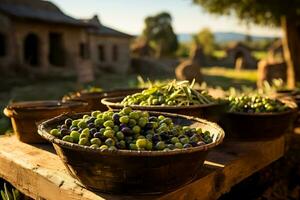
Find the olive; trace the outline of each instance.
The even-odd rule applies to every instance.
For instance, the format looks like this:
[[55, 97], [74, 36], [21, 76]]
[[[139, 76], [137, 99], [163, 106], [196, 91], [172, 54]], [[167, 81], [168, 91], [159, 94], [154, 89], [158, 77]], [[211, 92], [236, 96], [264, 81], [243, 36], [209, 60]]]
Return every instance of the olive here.
[[92, 138], [90, 141], [91, 144], [95, 144], [99, 146], [101, 145], [101, 140], [98, 138]]
[[147, 144], [145, 148], [147, 150], [152, 150], [153, 146], [152, 142], [148, 140], [147, 139]]
[[73, 143], [73, 138], [71, 136], [67, 135], [63, 137], [62, 140], [65, 141]]
[[101, 139], [102, 134], [100, 132], [96, 132], [93, 136], [95, 137], [93, 138], [97, 138]]
[[96, 119], [95, 117], [92, 117], [85, 122], [88, 124], [93, 124]]
[[105, 144], [108, 146], [114, 146], [115, 145], [115, 141], [111, 138], [109, 138], [105, 140]]
[[77, 127], [73, 127], [71, 128], [70, 126], [70, 129], [71, 131], [76, 130], [78, 131], [80, 129]]
[[78, 124], [78, 127], [83, 129], [87, 127], [87, 123], [85, 121], [81, 120]]
[[168, 133], [166, 132], [162, 132], [161, 134], [160, 132], [161, 139], [165, 141], [170, 139], [170, 137]]
[[68, 127], [70, 127], [72, 124], [72, 119], [70, 118], [68, 118], [66, 119], [64, 124]]
[[137, 124], [136, 120], [132, 119], [129, 119], [128, 125], [130, 126], [128, 127], [132, 127], [136, 125]]
[[149, 122], [145, 124], [147, 125], [144, 126], [145, 129], [152, 129], [153, 127], [153, 123]]
[[176, 137], [172, 137], [171, 140], [172, 143], [175, 144], [179, 142], [179, 139]]
[[129, 107], [125, 107], [125, 109], [124, 107], [122, 111], [127, 115], [131, 113], [132, 111], [133, 110]]
[[141, 117], [138, 121], [138, 125], [141, 127], [145, 127], [147, 123], [147, 119], [143, 117]]
[[190, 144], [185, 144], [184, 143], [183, 148], [189, 148], [193, 146]]
[[123, 140], [124, 138], [124, 133], [120, 131], [119, 130], [116, 134], [116, 138], [119, 140]]
[[120, 141], [116, 143], [116, 147], [120, 149], [125, 149], [126, 147], [126, 142], [123, 140]]
[[118, 113], [114, 113], [112, 117], [115, 124], [119, 124], [119, 121], [120, 117]]
[[98, 115], [101, 114], [101, 111], [93, 111], [91, 114], [92, 117], [97, 118]]
[[180, 141], [182, 144], [188, 144], [190, 142], [189, 139], [190, 138], [185, 137], [183, 138], [181, 138]]
[[100, 147], [96, 144], [93, 144], [89, 146], [92, 148], [98, 148]]
[[197, 146], [200, 146], [205, 145], [205, 142], [201, 141], [199, 141], [198, 143], [197, 141]]
[[121, 129], [121, 132], [123, 132], [125, 136], [131, 135], [133, 133], [131, 129], [127, 127], [125, 127]]
[[153, 116], [152, 116], [150, 117], [149, 118], [149, 122], [157, 122], [158, 121], [157, 117]]
[[114, 136], [114, 132], [111, 130], [108, 130], [104, 131], [103, 135], [108, 138], [113, 138]]
[[97, 118], [94, 122], [95, 126], [97, 127], [101, 126], [104, 122], [105, 121], [101, 118]]
[[140, 148], [146, 148], [148, 140], [147, 142], [147, 139], [137, 139], [136, 144], [137, 147]]
[[183, 147], [183, 146], [180, 142], [176, 142], [178, 143], [175, 143], [175, 148], [182, 149]]
[[134, 134], [139, 134], [141, 132], [141, 128], [140, 127], [136, 125], [136, 126], [133, 127], [132, 130]]
[[57, 137], [60, 136], [60, 131], [57, 129], [52, 129], [50, 132], [50, 134]]
[[88, 123], [87, 127], [91, 129], [95, 127], [96, 127], [94, 123], [92, 122], [90, 123]]
[[175, 149], [175, 145], [173, 144], [167, 144], [167, 148], [171, 150]]
[[86, 138], [81, 138], [78, 143], [78, 144], [83, 145], [87, 145], [88, 143], [88, 139]]
[[163, 150], [165, 147], [165, 143], [162, 141], [160, 141], [156, 143], [155, 148], [158, 150]]
[[104, 127], [109, 127], [113, 128], [114, 126], [114, 122], [112, 120], [108, 120], [103, 123]]
[[61, 129], [60, 134], [63, 136], [70, 134], [70, 133], [69, 129]]
[[77, 131], [72, 131], [70, 134], [71, 138], [72, 136], [73, 141], [77, 143], [79, 141], [80, 133]]
[[161, 138], [159, 134], [154, 134], [152, 138], [153, 142], [156, 143], [159, 141], [161, 141]]
[[106, 145], [101, 145], [100, 148], [102, 150], [108, 149], [108, 146]]
[[97, 129], [95, 128], [91, 128], [89, 131], [90, 134], [93, 135], [97, 132]]
[[118, 149], [114, 146], [111, 146], [107, 149], [110, 151], [114, 151]]
[[137, 150], [139, 148], [135, 145], [137, 144], [131, 143], [129, 146], [130, 149], [133, 150]]

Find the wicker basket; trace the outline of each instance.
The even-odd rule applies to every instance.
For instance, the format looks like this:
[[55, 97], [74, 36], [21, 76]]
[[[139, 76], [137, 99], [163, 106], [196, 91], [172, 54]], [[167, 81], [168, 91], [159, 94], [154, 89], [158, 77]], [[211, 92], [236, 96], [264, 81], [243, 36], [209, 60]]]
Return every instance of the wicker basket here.
[[36, 123], [46, 119], [49, 119], [67, 112], [82, 112], [86, 109], [87, 103], [81, 102], [69, 102], [63, 103], [59, 101], [29, 101], [23, 102], [13, 103], [9, 105], [4, 109], [4, 113], [6, 116], [11, 118], [13, 129], [18, 139], [23, 142], [28, 143], [42, 143], [47, 141], [40, 137], [37, 133], [37, 128]]
[[109, 91], [97, 92], [79, 92], [68, 94], [63, 97], [62, 101], [66, 102], [67, 101], [84, 101], [88, 103], [88, 106], [86, 110], [84, 111], [89, 111], [98, 110], [103, 111], [107, 109], [107, 107], [101, 103], [101, 99], [108, 97], [112, 97], [128, 95], [138, 92], [142, 91], [144, 89], [137, 88], [133, 88], [131, 89], [121, 89]]
[[[226, 102], [221, 102], [219, 103], [205, 104], [201, 105], [179, 106], [158, 106], [156, 105], [150, 106], [130, 105], [131, 108], [137, 110], [141, 110], [154, 111], [163, 112], [174, 113], [191, 116], [203, 118], [214, 122], [219, 122], [219, 121], [226, 110]], [[124, 107], [125, 106], [120, 103], [124, 98], [124, 96], [120, 97], [105, 98], [101, 100], [102, 104], [106, 105], [108, 108], [115, 109], [119, 109]]]
[[284, 112], [272, 113], [249, 113], [229, 112], [225, 114], [220, 123], [226, 132], [227, 139], [231, 139], [254, 140], [268, 140], [273, 139], [279, 137], [285, 133], [292, 126], [297, 114], [297, 109], [293, 109]]
[[152, 194], [168, 192], [193, 180], [202, 167], [209, 149], [214, 147], [221, 143], [224, 137], [224, 132], [217, 124], [198, 118], [172, 114], [155, 112], [150, 112], [151, 115], [164, 115], [172, 118], [175, 124], [188, 125], [195, 127], [200, 127], [205, 130], [209, 130], [213, 135], [213, 142], [206, 145], [185, 149], [166, 152], [160, 151], [142, 151], [120, 150], [112, 151], [96, 149], [67, 142], [56, 138], [48, 133], [52, 129], [69, 117], [76, 119], [83, 116], [86, 113], [73, 115], [66, 114], [47, 121], [39, 125], [39, 134], [50, 142], [52, 142], [57, 153], [67, 168], [70, 174], [81, 182], [85, 187], [99, 192], [125, 194]]

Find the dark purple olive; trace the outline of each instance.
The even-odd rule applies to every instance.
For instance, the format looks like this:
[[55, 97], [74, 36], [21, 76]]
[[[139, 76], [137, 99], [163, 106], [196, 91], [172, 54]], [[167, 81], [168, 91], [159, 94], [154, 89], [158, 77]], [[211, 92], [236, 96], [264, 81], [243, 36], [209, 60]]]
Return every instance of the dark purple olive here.
[[88, 129], [89, 128], [91, 129], [95, 127], [95, 124], [93, 123], [89, 123], [88, 125]]
[[91, 128], [93, 129], [90, 129], [89, 133], [90, 131], [90, 134], [94, 135], [97, 131], [97, 129], [95, 128]]
[[77, 127], [73, 127], [72, 126], [71, 131], [78, 131], [80, 129]]
[[185, 135], [189, 136], [187, 137], [192, 137], [193, 136], [193, 132], [190, 130], [189, 130], [185, 132]]
[[186, 136], [185, 135], [181, 135], [177, 138], [179, 139], [186, 138]]
[[72, 125], [72, 119], [69, 118], [65, 120], [65, 124], [68, 128], [69, 127]]
[[61, 124], [61, 129], [68, 129], [68, 128], [64, 123], [62, 126]]
[[94, 122], [96, 118], [93, 117], [86, 121], [87, 124], [91, 123], [95, 123]]
[[167, 132], [162, 132], [161, 134], [160, 132], [161, 139], [165, 141], [170, 139], [170, 138]]
[[195, 142], [190, 142], [190, 143], [193, 147], [197, 146], [197, 143]]
[[115, 124], [119, 124], [120, 123], [119, 120], [120, 117], [118, 113], [114, 113], [112, 117], [114, 121]]
[[63, 136], [70, 134], [70, 130], [66, 128], [64, 128], [62, 129], [61, 130], [62, 137]]
[[99, 132], [95, 132], [97, 133], [94, 133], [93, 137], [94, 135], [94, 138], [98, 138], [101, 139], [102, 134]]
[[125, 127], [121, 129], [121, 133], [122, 131], [126, 137], [126, 135], [131, 135], [133, 132], [130, 128], [126, 127]]
[[189, 148], [193, 146], [190, 144], [185, 144], [184, 143], [183, 148]]
[[144, 128], [146, 130], [152, 129], [153, 127], [153, 123], [149, 122], [147, 123], [146, 124]]
[[157, 117], [153, 116], [151, 116], [150, 118], [149, 116], [149, 121], [152, 122], [157, 122]]
[[205, 142], [201, 141], [199, 141], [198, 143], [197, 141], [197, 146], [201, 146], [205, 145]]
[[122, 129], [128, 126], [125, 125], [127, 124], [121, 124], [119, 125], [120, 129]]
[[154, 143], [158, 143], [156, 142], [161, 141], [161, 138], [159, 134], [154, 134], [152, 138], [152, 140]]

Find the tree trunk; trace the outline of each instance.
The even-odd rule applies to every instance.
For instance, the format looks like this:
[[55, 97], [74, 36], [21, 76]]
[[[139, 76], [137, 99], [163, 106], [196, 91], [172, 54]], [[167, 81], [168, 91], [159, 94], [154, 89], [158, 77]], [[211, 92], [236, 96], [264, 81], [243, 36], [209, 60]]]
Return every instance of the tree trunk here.
[[296, 82], [300, 82], [300, 28], [297, 22], [297, 19], [294, 18], [292, 19], [285, 16], [281, 18], [281, 23], [284, 33], [283, 40], [283, 44], [284, 56], [287, 66], [287, 81], [288, 87], [293, 88], [296, 86]]

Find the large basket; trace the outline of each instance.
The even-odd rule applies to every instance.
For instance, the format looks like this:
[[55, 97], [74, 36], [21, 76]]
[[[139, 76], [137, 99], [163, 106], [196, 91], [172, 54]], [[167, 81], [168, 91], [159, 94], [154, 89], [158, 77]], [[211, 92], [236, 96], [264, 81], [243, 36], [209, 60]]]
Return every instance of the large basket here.
[[226, 113], [219, 124], [225, 129], [227, 138], [235, 139], [250, 140], [268, 140], [276, 138], [282, 135], [287, 132], [292, 125], [296, 117], [297, 109], [293, 109], [284, 112], [272, 113], [250, 113], [230, 112]]
[[110, 91], [94, 92], [78, 92], [65, 95], [62, 100], [65, 102], [68, 101], [84, 101], [88, 103], [88, 106], [86, 110], [84, 111], [89, 111], [98, 110], [103, 111], [107, 109], [106, 106], [101, 103], [101, 101], [103, 98], [110, 97], [114, 97], [119, 96], [130, 95], [139, 92], [140, 92], [144, 89], [138, 88], [133, 88], [129, 89], [119, 89]]
[[4, 113], [6, 116], [11, 118], [12, 125], [15, 133], [18, 139], [23, 142], [28, 143], [41, 143], [46, 142], [37, 132], [37, 127], [36, 123], [42, 120], [49, 119], [67, 112], [82, 112], [86, 109], [87, 103], [81, 102], [68, 102], [64, 103], [59, 101], [54, 100], [52, 101], [33, 101], [21, 102], [13, 103], [9, 105], [4, 109]]
[[[131, 108], [137, 110], [141, 110], [154, 111], [163, 112], [174, 113], [191, 116], [203, 118], [211, 121], [218, 122], [226, 110], [226, 102], [216, 102], [218, 103], [205, 104], [201, 105], [179, 106], [162, 106], [156, 105], [150, 106], [130, 105]], [[119, 109], [124, 107], [125, 106], [120, 103], [124, 98], [124, 96], [120, 97], [119, 95], [119, 97], [105, 98], [101, 100], [102, 104], [106, 105], [109, 108], [115, 109]]]
[[112, 151], [96, 149], [67, 142], [56, 138], [48, 132], [59, 124], [62, 124], [65, 119], [70, 117], [76, 119], [83, 116], [85, 113], [73, 115], [68, 114], [57, 117], [47, 121], [39, 125], [39, 134], [44, 138], [53, 143], [55, 150], [67, 168], [70, 174], [77, 179], [88, 188], [99, 192], [125, 194], [153, 194], [171, 191], [176, 188], [193, 180], [202, 167], [209, 149], [214, 147], [221, 143], [224, 137], [224, 131], [216, 124], [202, 119], [180, 115], [155, 112], [150, 112], [150, 115], [164, 115], [173, 119], [175, 124], [188, 125], [194, 127], [200, 127], [204, 130], [210, 131], [213, 135], [213, 142], [205, 145], [191, 148], [166, 152], [160, 151], [143, 151], [121, 150]]

